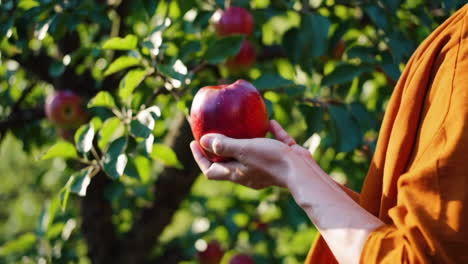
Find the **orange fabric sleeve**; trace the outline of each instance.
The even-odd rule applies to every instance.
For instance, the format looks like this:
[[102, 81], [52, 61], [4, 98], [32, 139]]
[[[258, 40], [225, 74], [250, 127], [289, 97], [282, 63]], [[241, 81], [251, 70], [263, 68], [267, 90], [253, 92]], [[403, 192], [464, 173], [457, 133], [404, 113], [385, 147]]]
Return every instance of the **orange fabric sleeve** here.
[[[388, 106], [379, 136], [378, 144], [367, 176], [359, 200], [362, 207], [380, 218], [386, 224], [372, 232], [365, 245], [359, 262], [367, 264], [380, 263], [468, 263], [468, 5], [465, 5], [432, 33], [418, 48], [408, 63], [394, 91]], [[309, 253], [306, 263], [337, 263], [323, 238], [319, 237]]]
[[[430, 36], [415, 53], [408, 67], [408, 72], [396, 89], [397, 95], [389, 107], [392, 113], [396, 113], [392, 121], [382, 132], [384, 141], [378, 143], [385, 145], [370, 170], [361, 197], [361, 205], [377, 215], [388, 224], [373, 231], [366, 243], [361, 256], [361, 263], [468, 263], [468, 228], [463, 224], [468, 222], [468, 21], [468, 6], [465, 6]], [[382, 194], [376, 195], [374, 186], [368, 184], [381, 181]], [[377, 195], [378, 203], [374, 200]]]

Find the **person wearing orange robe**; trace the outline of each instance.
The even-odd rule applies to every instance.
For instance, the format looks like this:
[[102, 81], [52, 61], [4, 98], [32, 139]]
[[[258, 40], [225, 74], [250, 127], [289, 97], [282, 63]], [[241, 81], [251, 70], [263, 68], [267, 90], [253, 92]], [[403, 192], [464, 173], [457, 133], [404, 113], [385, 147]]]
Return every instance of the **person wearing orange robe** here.
[[[381, 219], [385, 224], [370, 234], [361, 255], [361, 263], [468, 263], [468, 5], [465, 5], [432, 33], [416, 50], [406, 67], [394, 91], [386, 112], [374, 157], [360, 196], [359, 202], [362, 207]], [[305, 263], [336, 263], [332, 253], [322, 238], [318, 238]]]
[[[414, 53], [396, 86], [386, 112], [373, 160], [360, 195], [334, 182], [315, 162], [307, 150], [299, 146], [275, 121], [271, 121], [270, 130], [277, 139], [232, 139], [219, 134], [209, 134], [202, 137], [200, 144], [192, 141], [191, 148], [194, 156], [203, 172], [209, 179], [228, 180], [254, 188], [277, 186], [288, 188], [298, 204], [302, 207], [321, 234], [309, 253], [305, 264], [320, 263], [468, 263], [468, 5], [465, 5], [431, 34]], [[212, 163], [202, 155], [201, 148], [221, 156], [232, 157], [234, 161], [219, 163]]]

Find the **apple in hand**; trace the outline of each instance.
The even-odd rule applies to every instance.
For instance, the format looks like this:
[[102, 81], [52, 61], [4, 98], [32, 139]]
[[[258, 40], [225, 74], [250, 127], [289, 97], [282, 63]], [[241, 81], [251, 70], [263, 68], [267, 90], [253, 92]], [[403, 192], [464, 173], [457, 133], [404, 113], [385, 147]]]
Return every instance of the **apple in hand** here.
[[224, 254], [224, 251], [218, 241], [211, 241], [207, 246], [207, 248], [203, 251], [198, 252], [198, 259], [200, 263], [201, 264], [219, 264]]
[[[200, 89], [194, 97], [191, 109], [191, 127], [195, 139], [198, 143], [202, 136], [209, 133], [219, 133], [232, 138], [251, 138], [264, 137], [269, 129], [269, 120], [266, 106], [261, 95], [255, 87], [250, 83], [244, 80], [239, 80], [229, 85], [207, 86]], [[214, 162], [227, 161], [227, 158], [221, 157], [208, 152], [202, 149], [204, 155]]]
[[235, 255], [230, 261], [229, 264], [255, 264], [255, 262], [253, 258], [248, 255], [244, 254], [237, 254], [239, 255]]
[[45, 107], [45, 112], [48, 119], [53, 123], [60, 127], [69, 128], [76, 128], [85, 123], [87, 119], [87, 114], [83, 106], [84, 103], [81, 97], [73, 92], [68, 90], [58, 91], [52, 96], [48, 98]]
[[232, 6], [223, 12], [219, 20], [216, 24], [216, 30], [219, 36], [225, 36], [239, 34], [248, 35], [252, 34], [254, 27], [254, 21], [253, 17], [246, 9], [239, 7]]
[[237, 72], [245, 70], [249, 68], [255, 63], [256, 59], [256, 54], [254, 46], [249, 40], [244, 40], [239, 51], [237, 55], [228, 59], [226, 62], [226, 66], [230, 71], [234, 71]]

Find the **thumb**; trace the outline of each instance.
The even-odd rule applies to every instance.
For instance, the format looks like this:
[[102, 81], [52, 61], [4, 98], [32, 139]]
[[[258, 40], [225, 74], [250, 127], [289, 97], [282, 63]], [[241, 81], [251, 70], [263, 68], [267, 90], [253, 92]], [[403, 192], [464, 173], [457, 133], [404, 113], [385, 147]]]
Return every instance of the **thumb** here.
[[200, 145], [205, 149], [210, 152], [220, 156], [233, 158], [237, 159], [241, 159], [244, 153], [247, 139], [235, 139], [225, 136], [221, 134], [205, 134], [200, 140]]

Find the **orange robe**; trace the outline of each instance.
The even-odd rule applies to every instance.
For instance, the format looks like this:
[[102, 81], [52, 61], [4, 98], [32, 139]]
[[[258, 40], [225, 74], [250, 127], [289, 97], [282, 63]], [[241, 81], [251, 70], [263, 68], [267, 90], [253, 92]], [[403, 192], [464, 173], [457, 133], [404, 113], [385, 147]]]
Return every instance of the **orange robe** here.
[[[365, 245], [360, 260], [362, 264], [385, 263], [468, 263], [468, 5], [465, 5], [438, 28], [425, 40], [415, 52], [406, 67], [394, 91], [386, 113], [380, 133], [377, 148], [359, 200], [362, 207], [381, 219], [386, 224], [372, 232]], [[306, 263], [337, 263], [322, 237], [320, 236], [309, 253]]]

